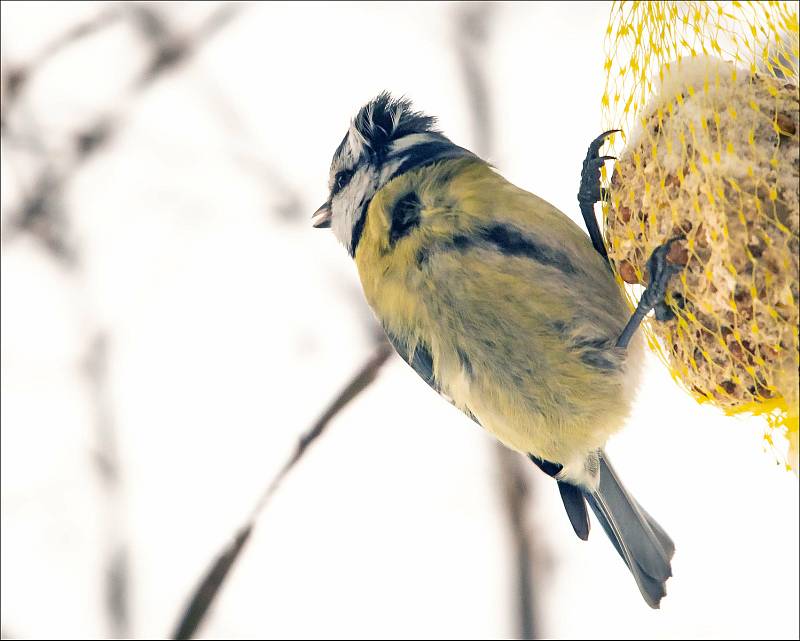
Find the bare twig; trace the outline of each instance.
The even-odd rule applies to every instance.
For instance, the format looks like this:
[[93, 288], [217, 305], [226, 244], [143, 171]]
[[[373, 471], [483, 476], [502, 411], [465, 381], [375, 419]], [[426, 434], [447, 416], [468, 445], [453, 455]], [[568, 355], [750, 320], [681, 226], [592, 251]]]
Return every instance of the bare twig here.
[[254, 527], [254, 523], [250, 522], [241, 528], [236, 535], [232, 543], [219, 554], [195, 590], [171, 638], [180, 640], [192, 638], [203, 621], [226, 578], [248, 540]]
[[[170, 31], [153, 4], [115, 3], [95, 16], [70, 28], [51, 42], [29, 61], [8, 66], [2, 76], [2, 133], [4, 142], [22, 140], [39, 164], [29, 190], [25, 194], [3, 230], [3, 243], [10, 242], [20, 233], [27, 233], [38, 239], [63, 266], [72, 267], [77, 263], [78, 253], [69, 240], [68, 220], [63, 203], [63, 194], [70, 181], [87, 161], [108, 145], [119, 131], [132, 101], [151, 84], [186, 61], [237, 14], [241, 6], [237, 3], [225, 4], [215, 10], [194, 33], [178, 35]], [[28, 131], [22, 134], [12, 129], [11, 111], [15, 109], [15, 116], [27, 116], [19, 99], [30, 81], [46, 63], [71, 46], [119, 20], [132, 20], [144, 36], [152, 52], [149, 64], [132, 82], [119, 104], [109, 109], [100, 117], [92, 116], [68, 137], [68, 150], [60, 155], [52, 154], [52, 146], [37, 127], [33, 118], [13, 118], [14, 123], [29, 121]], [[86, 371], [95, 413], [96, 441], [95, 460], [105, 504], [103, 525], [106, 531], [104, 591], [111, 637], [126, 637], [129, 633], [129, 552], [124, 538], [121, 502], [121, 474], [118, 449], [107, 391], [108, 343], [105, 335], [99, 334], [90, 343]]]
[[257, 504], [251, 517], [254, 520], [263, 509], [286, 475], [300, 460], [308, 448], [323, 432], [329, 423], [344, 407], [373, 382], [380, 368], [392, 353], [392, 349], [384, 338], [379, 343], [375, 353], [371, 356], [358, 373], [336, 398], [311, 428], [300, 438], [294, 455], [287, 461], [267, 488]]
[[112, 4], [102, 10], [92, 17], [73, 26], [50, 42], [30, 61], [24, 64], [9, 64], [8, 68], [3, 75], [2, 82], [2, 106], [0, 119], [5, 127], [7, 113], [13, 106], [33, 76], [51, 59], [73, 44], [114, 23], [121, 16], [116, 6]]
[[[31, 192], [24, 199], [17, 211], [11, 213], [2, 235], [4, 243], [10, 242], [20, 232], [30, 232], [49, 249], [52, 255], [66, 265], [74, 263], [75, 252], [67, 240], [67, 227], [61, 204], [64, 187], [87, 161], [108, 145], [118, 133], [125, 120], [125, 112], [134, 98], [161, 77], [183, 64], [238, 14], [243, 5], [236, 3], [222, 4], [192, 34], [175, 34], [169, 31], [152, 5], [128, 4], [129, 11], [126, 15], [131, 16], [154, 50], [147, 66], [133, 81], [122, 103], [109, 110], [102, 116], [78, 128], [71, 141], [72, 152], [57, 163], [44, 152], [42, 156], [42, 165]], [[37, 71], [39, 64], [70, 44], [108, 23], [109, 18], [103, 13], [90, 26], [80, 25], [57, 40], [58, 45], [45, 48], [47, 56], [40, 56], [30, 65], [25, 68], [24, 79], [28, 78]], [[5, 94], [3, 110], [3, 134], [13, 138], [15, 134], [11, 133], [7, 113], [21, 89], [21, 79], [5, 79]], [[32, 149], [45, 147], [36, 145]]]
[[[455, 42], [467, 97], [468, 107], [472, 117], [474, 137], [474, 149], [482, 158], [490, 158], [494, 141], [490, 92], [487, 80], [486, 63], [486, 50], [491, 32], [491, 20], [496, 7], [490, 3], [468, 3], [459, 6], [456, 13], [456, 25]], [[519, 638], [532, 639], [537, 637], [534, 582], [532, 570], [534, 566], [532, 538], [525, 516], [529, 506], [524, 463], [518, 454], [497, 443], [495, 447], [496, 458], [503, 480], [502, 484], [504, 503], [508, 516], [510, 531], [513, 538], [515, 555], [515, 571], [516, 619]]]
[[351, 401], [355, 398], [374, 381], [378, 372], [393, 351], [386, 341], [382, 340], [372, 355], [309, 430], [300, 437], [295, 451], [269, 484], [255, 506], [247, 523], [239, 529], [235, 538], [216, 558], [192, 594], [188, 604], [175, 629], [172, 639], [191, 639], [204, 621], [210, 607], [217, 596], [227, 576], [246, 545], [259, 516], [286, 476], [301, 459], [311, 444], [320, 437], [331, 420]]
[[515, 556], [516, 586], [515, 584], [517, 633], [520, 639], [538, 639], [535, 584], [533, 573], [535, 548], [532, 543], [531, 529], [527, 519], [527, 514], [530, 508], [529, 494], [526, 479], [526, 460], [517, 453], [499, 444], [495, 448], [499, 466], [501, 471], [505, 505], [510, 525], [510, 531], [513, 541]]
[[493, 137], [491, 103], [485, 68], [485, 52], [489, 39], [491, 19], [496, 8], [489, 2], [461, 4], [455, 14], [456, 20], [455, 45], [457, 50], [459, 63], [464, 82], [468, 107], [472, 117], [475, 141], [473, 146], [478, 155], [485, 158], [490, 154], [493, 144]]
[[131, 4], [132, 12], [140, 29], [153, 48], [153, 54], [148, 65], [141, 73], [134, 86], [138, 91], [149, 85], [164, 73], [177, 67], [191, 56], [212, 37], [230, 23], [245, 6], [239, 3], [225, 3], [215, 9], [209, 17], [192, 34], [184, 35], [171, 33], [154, 8], [148, 4]]
[[109, 354], [108, 337], [99, 332], [91, 341], [85, 366], [93, 407], [95, 412], [94, 421], [96, 441], [95, 461], [105, 502], [104, 526], [106, 531], [105, 587], [104, 593], [111, 637], [122, 638], [129, 636], [130, 610], [128, 605], [129, 585], [129, 552], [124, 535], [124, 524], [122, 504], [122, 476], [118, 444], [108, 391], [108, 374]]

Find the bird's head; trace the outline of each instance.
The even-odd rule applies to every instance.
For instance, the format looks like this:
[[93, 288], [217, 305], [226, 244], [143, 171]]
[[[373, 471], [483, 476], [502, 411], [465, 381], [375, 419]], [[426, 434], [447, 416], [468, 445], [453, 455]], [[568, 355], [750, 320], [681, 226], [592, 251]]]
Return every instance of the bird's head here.
[[354, 255], [365, 222], [367, 209], [375, 193], [394, 178], [410, 170], [439, 160], [472, 154], [451, 142], [437, 130], [434, 118], [413, 110], [410, 100], [393, 98], [388, 92], [383, 92], [359, 110], [332, 159], [329, 177], [329, 195], [327, 200], [312, 216], [313, 227], [330, 227], [341, 243]]

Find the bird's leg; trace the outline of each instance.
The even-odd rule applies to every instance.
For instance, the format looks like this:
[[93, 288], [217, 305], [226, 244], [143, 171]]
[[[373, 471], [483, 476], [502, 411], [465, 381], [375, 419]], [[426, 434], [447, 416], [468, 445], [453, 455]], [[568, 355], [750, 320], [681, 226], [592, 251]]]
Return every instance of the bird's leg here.
[[601, 169], [605, 161], [616, 158], [612, 156], [599, 156], [598, 153], [606, 138], [620, 130], [610, 130], [600, 135], [590, 143], [582, 168], [578, 197], [579, 206], [594, 248], [608, 262], [608, 256], [594, 210], [594, 204], [604, 198], [600, 185]]
[[[656, 320], [663, 321], [669, 320], [675, 316], [664, 300], [670, 278], [681, 269], [680, 265], [673, 264], [667, 261], [667, 255], [673, 242], [680, 238], [674, 238], [654, 250], [648, 261], [649, 282], [632, 316], [629, 320], [616, 343], [617, 347], [625, 348], [646, 315], [655, 308]], [[594, 248], [606, 261], [610, 263], [594, 210], [594, 204], [606, 198], [600, 185], [601, 169], [605, 162], [616, 157], [607, 155], [599, 156], [599, 151], [608, 136], [621, 130], [610, 130], [601, 134], [590, 143], [582, 168], [578, 199], [581, 212]]]
[[669, 320], [675, 316], [665, 301], [668, 283], [673, 275], [682, 269], [682, 265], [670, 263], [667, 258], [671, 245], [680, 238], [676, 236], [654, 250], [647, 262], [647, 267], [649, 274], [649, 282], [639, 301], [637, 307], [617, 340], [616, 347], [623, 348], [627, 347], [632, 337], [644, 318], [651, 310], [655, 309], [656, 320], [663, 321]]

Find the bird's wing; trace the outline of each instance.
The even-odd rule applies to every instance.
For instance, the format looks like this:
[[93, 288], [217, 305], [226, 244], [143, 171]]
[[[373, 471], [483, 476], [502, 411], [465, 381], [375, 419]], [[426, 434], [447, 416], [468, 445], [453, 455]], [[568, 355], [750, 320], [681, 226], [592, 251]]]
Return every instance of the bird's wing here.
[[390, 331], [386, 330], [387, 337], [394, 348], [404, 361], [406, 361], [423, 380], [439, 394], [441, 389], [435, 383], [433, 371], [433, 360], [431, 352], [422, 342], [418, 342], [414, 348], [413, 353], [410, 353], [409, 347], [406, 341], [398, 337]]

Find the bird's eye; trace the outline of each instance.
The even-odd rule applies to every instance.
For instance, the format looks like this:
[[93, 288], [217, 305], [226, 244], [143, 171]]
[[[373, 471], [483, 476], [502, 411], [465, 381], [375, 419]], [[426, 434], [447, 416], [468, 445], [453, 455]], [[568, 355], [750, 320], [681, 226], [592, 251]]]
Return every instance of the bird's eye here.
[[335, 194], [345, 188], [350, 181], [354, 173], [354, 170], [344, 170], [337, 173], [334, 181], [333, 194]]

